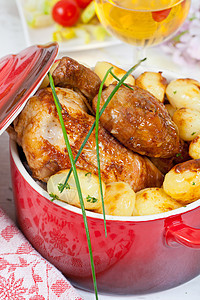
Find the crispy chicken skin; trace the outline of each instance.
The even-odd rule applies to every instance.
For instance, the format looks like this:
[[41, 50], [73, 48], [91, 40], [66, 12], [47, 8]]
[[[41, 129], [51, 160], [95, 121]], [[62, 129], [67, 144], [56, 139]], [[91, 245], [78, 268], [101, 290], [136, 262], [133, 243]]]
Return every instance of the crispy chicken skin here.
[[[70, 168], [71, 165], [66, 148], [59, 120], [50, 88], [46, 88], [40, 90], [30, 99], [21, 113], [14, 122], [14, 128], [18, 143], [22, 146], [24, 152], [33, 175], [36, 178], [46, 182], [51, 175], [62, 169]], [[163, 180], [163, 176], [159, 170], [146, 158], [134, 153], [126, 148], [106, 131], [101, 125], [99, 131], [99, 141], [102, 179], [106, 183], [117, 181], [124, 181], [130, 184], [135, 191], [148, 187], [157, 186], [161, 186]], [[87, 113], [81, 96], [74, 91], [66, 88], [55, 88], [62, 107], [62, 113], [66, 129], [74, 157], [77, 153], [95, 118]], [[95, 147], [95, 134], [94, 131], [85, 146], [76, 164], [77, 167], [93, 173], [97, 174], [96, 152]]]
[[89, 68], [88, 68], [69, 57], [63, 57], [54, 71], [52, 75], [54, 82], [55, 86], [66, 87], [75, 88], [81, 91], [83, 95], [84, 95], [91, 101], [98, 93], [101, 82], [100, 78]]
[[177, 164], [182, 163], [186, 161], [191, 160], [191, 158], [189, 155], [189, 144], [180, 139], [179, 146], [179, 150], [177, 154], [172, 157], [168, 158], [155, 157], [151, 157], [150, 159], [156, 167], [160, 170], [162, 174], [166, 174], [167, 173]]
[[[147, 91], [136, 86], [131, 90], [124, 86], [122, 86], [114, 96], [103, 114], [101, 118], [101, 125], [105, 128], [124, 145], [131, 150], [140, 154], [152, 157], [171, 158], [179, 151], [179, 139], [177, 127], [171, 119], [163, 104], [158, 101], [154, 96]], [[55, 85], [64, 86], [62, 87], [68, 86], [79, 90], [87, 97], [89, 106], [90, 108], [91, 100], [93, 104], [92, 110], [96, 110], [97, 95], [101, 81], [97, 75], [90, 69], [80, 64], [76, 61], [68, 57], [63, 57], [53, 73], [53, 77]], [[102, 107], [115, 85], [112, 84], [102, 92], [101, 107]]]
[[[103, 126], [124, 145], [131, 150], [140, 154], [152, 157], [159, 157], [166, 158], [174, 156], [179, 150], [179, 138], [177, 126], [174, 123], [168, 113], [163, 104], [158, 101], [152, 94], [134, 85], [133, 90], [132, 90], [124, 86], [121, 86], [109, 103], [100, 119]], [[101, 103], [100, 108], [101, 108], [114, 88], [114, 83], [102, 91]], [[97, 96], [93, 99], [93, 109], [96, 110]]]

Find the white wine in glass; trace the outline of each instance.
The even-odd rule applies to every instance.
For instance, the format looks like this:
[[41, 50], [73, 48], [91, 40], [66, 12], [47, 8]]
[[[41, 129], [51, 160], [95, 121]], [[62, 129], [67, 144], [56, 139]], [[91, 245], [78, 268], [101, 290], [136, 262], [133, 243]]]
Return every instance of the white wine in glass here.
[[182, 25], [188, 14], [191, 0], [95, 0], [97, 14], [101, 22], [109, 32], [121, 40], [129, 44], [142, 47], [156, 45], [161, 43], [172, 36], [180, 27]]

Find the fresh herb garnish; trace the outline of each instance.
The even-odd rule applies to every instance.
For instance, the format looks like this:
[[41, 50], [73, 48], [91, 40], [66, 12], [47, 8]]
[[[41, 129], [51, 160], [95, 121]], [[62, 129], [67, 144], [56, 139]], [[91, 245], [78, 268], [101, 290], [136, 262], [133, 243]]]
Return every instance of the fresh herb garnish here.
[[177, 153], [176, 156], [178, 158], [183, 159], [183, 157], [181, 153]]
[[[95, 121], [89, 131], [76, 156], [74, 160], [71, 149], [64, 122], [62, 115], [62, 108], [56, 93], [54, 84], [53, 79], [50, 73], [48, 72], [49, 81], [51, 87], [54, 100], [58, 114], [63, 134], [68, 153], [70, 160], [72, 166], [68, 174], [64, 183], [60, 188], [60, 192], [62, 192], [67, 184], [69, 178], [72, 171], [73, 171], [81, 207], [86, 233], [90, 258], [92, 273], [94, 287], [96, 299], [98, 299], [98, 295], [96, 277], [95, 271], [94, 262], [92, 251], [91, 242], [89, 231], [86, 214], [79, 180], [75, 164], [79, 157], [84, 147], [92, 132], [95, 128], [95, 132], [98, 132], [98, 123], [99, 119], [114, 95], [127, 78], [142, 62], [146, 60], [146, 58], [144, 58], [131, 68], [127, 72], [119, 81], [117, 85], [116, 85], [104, 104], [101, 110], [97, 116]], [[109, 73], [111, 72], [112, 68], [110, 68], [107, 72], [104, 78], [100, 87], [100, 91], [98, 97], [100, 102], [101, 97], [101, 93], [106, 79]], [[104, 224], [105, 222], [105, 217], [104, 204], [102, 200], [103, 211], [104, 217]], [[98, 168], [98, 173], [100, 173], [100, 168]], [[98, 163], [100, 167], [100, 164], [98, 159]], [[101, 185], [101, 178], [100, 180], [100, 187]], [[106, 232], [106, 225], [105, 227], [105, 234]], [[96, 123], [97, 124], [96, 129], [95, 127]], [[92, 198], [96, 199], [95, 197]]]
[[86, 198], [87, 202], [94, 203], [95, 203], [99, 200], [97, 198], [93, 197], [92, 198], [89, 194]]
[[176, 156], [176, 157], [180, 157], [181, 155], [181, 153], [177, 153]]
[[48, 195], [52, 198], [51, 201], [53, 202], [55, 200], [60, 200], [58, 196], [59, 195], [53, 194], [55, 193], [51, 193]]
[[[130, 74], [144, 61], [147, 59], [145, 58], [141, 60], [138, 63], [128, 70], [126, 74], [120, 79], [118, 83], [113, 90], [107, 99], [102, 108], [99, 114], [99, 118], [102, 115], [105, 109], [111, 100], [112, 98], [119, 88]], [[74, 160], [75, 162], [76, 163], [83, 149], [91, 134], [95, 127], [96, 119], [95, 121], [90, 129], [78, 152]], [[72, 168], [71, 168], [67, 176], [64, 185], [68, 180], [72, 171]], [[109, 69], [112, 70], [112, 67]], [[109, 73], [109, 70], [108, 71]], [[106, 74], [107, 76], [107, 73]]]
[[177, 92], [178, 91], [173, 91], [173, 94], [176, 94]]
[[195, 132], [194, 131], [191, 135], [193, 136], [193, 135], [197, 133]]
[[[137, 63], [137, 64], [130, 68], [124, 76], [120, 79], [118, 83], [114, 88], [110, 95], [108, 97], [101, 110], [99, 114], [99, 119], [107, 106], [111, 100], [114, 95], [127, 78], [141, 63], [147, 59], [145, 58], [141, 60]], [[74, 160], [75, 164], [76, 163], [83, 149], [91, 134], [95, 127], [96, 121], [96, 119], [85, 138]], [[102, 207], [104, 220], [105, 234], [107, 236], [106, 226], [105, 217], [104, 203], [102, 203]], [[112, 66], [106, 73], [106, 74], [103, 80], [102, 81], [102, 87], [105, 82], [108, 75], [111, 71], [113, 68]], [[72, 171], [72, 166], [68, 174], [64, 183], [64, 185], [67, 183], [69, 178]], [[63, 191], [62, 189], [61, 192]]]
[[70, 189], [70, 185], [67, 183], [65, 184], [59, 183], [57, 187], [58, 187], [58, 189], [60, 192], [63, 191], [63, 188], [68, 189]]
[[103, 87], [106, 80], [106, 79], [113, 68], [112, 66], [106, 73], [101, 83], [99, 90], [97, 102], [96, 111], [95, 129], [96, 150], [97, 156], [98, 175], [99, 179], [100, 191], [102, 206], [102, 210], [104, 218], [104, 221], [105, 235], [107, 238], [107, 232], [105, 215], [105, 211], [103, 195], [102, 183], [101, 179], [100, 162], [99, 148], [98, 135], [99, 122], [100, 114], [99, 112], [100, 108], [100, 104]]
[[[117, 81], [121, 81], [120, 80], [111, 70], [110, 73]], [[123, 83], [123, 85], [132, 90], [134, 90], [134, 88], [133, 88], [129, 85], [125, 83]]]
[[96, 278], [94, 262], [91, 244], [91, 241], [89, 231], [86, 214], [84, 204], [83, 198], [82, 194], [79, 180], [72, 152], [67, 133], [62, 115], [62, 108], [56, 93], [53, 79], [49, 71], [48, 73], [49, 80], [54, 100], [58, 114], [63, 134], [63, 135], [67, 149], [71, 164], [77, 189], [81, 207], [83, 218], [86, 234], [89, 252], [91, 265], [93, 281], [96, 298], [97, 299], [98, 299], [98, 295]]
[[86, 176], [90, 175], [90, 177], [92, 173], [90, 172], [88, 172], [84, 175]]
[[197, 183], [193, 182], [192, 181], [192, 185], [195, 185]]

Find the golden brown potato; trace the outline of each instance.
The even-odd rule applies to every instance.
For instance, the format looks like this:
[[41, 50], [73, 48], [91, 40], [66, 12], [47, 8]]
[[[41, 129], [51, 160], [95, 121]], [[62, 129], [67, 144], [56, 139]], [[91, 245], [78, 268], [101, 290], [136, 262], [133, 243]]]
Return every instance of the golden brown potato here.
[[135, 193], [133, 190], [130, 186], [130, 185], [124, 182], [113, 182], [106, 185], [105, 197], [104, 198], [105, 213], [109, 215], [124, 216], [130, 216], [132, 215], [135, 204]]
[[173, 117], [173, 116], [176, 110], [176, 108], [175, 108], [170, 104], [165, 104], [165, 106], [168, 112], [171, 117], [172, 119]]
[[[112, 71], [120, 80], [126, 73], [126, 71], [108, 62], [103, 61], [97, 62], [95, 66], [94, 71], [99, 77], [102, 81], [104, 77], [108, 69], [109, 69], [112, 67], [113, 67]], [[110, 74], [109, 74], [105, 82], [106, 87], [117, 80]], [[131, 85], [135, 85], [135, 79], [133, 75], [129, 75], [125, 81], [124, 82]]]
[[156, 97], [159, 101], [163, 103], [164, 101], [165, 92], [167, 84], [167, 79], [162, 76], [162, 72], [144, 72], [137, 78], [135, 84], [140, 87], [148, 91]]
[[[99, 182], [98, 176], [83, 170], [77, 169], [77, 171], [80, 183], [82, 193], [84, 202], [85, 209], [92, 210], [98, 210], [101, 206], [101, 200]], [[79, 207], [81, 207], [75, 181], [73, 174], [71, 174], [68, 181], [69, 187], [68, 189], [65, 188], [61, 194], [57, 186], [64, 183], [67, 176], [69, 170], [63, 170], [50, 177], [47, 183], [47, 190], [49, 194], [53, 194], [58, 196], [60, 200], [72, 205]], [[103, 194], [105, 194], [105, 190], [106, 186], [102, 181]]]
[[[48, 87], [46, 86], [49, 86], [49, 79], [48, 75], [46, 75], [42, 82], [40, 86], [40, 90], [42, 88]], [[54, 62], [50, 69], [50, 71], [49, 71], [52, 76], [53, 71], [55, 70], [59, 63], [59, 60], [55, 61], [57, 62]]]
[[200, 135], [200, 113], [199, 111], [195, 111], [187, 108], [179, 108], [181, 109], [177, 109], [173, 116], [173, 120], [177, 126], [179, 130], [179, 137], [185, 141], [192, 141], [199, 133]]
[[199, 135], [195, 137], [190, 144], [189, 149], [189, 154], [192, 158], [196, 159], [200, 159], [200, 135]]
[[198, 81], [191, 79], [178, 79], [171, 81], [168, 85], [166, 89], [166, 95], [169, 101], [173, 107], [177, 108], [181, 108], [183, 107], [200, 111], [200, 84]]
[[177, 165], [172, 168], [165, 176], [163, 186], [164, 191], [170, 196], [175, 199], [180, 203], [183, 204], [187, 204], [196, 200], [200, 198], [200, 159], [195, 159], [197, 160], [190, 160]]
[[168, 195], [166, 194], [162, 188], [146, 188], [136, 193], [136, 197], [135, 208], [133, 214], [134, 215], [142, 216], [143, 215], [150, 215], [154, 214], [161, 213], [175, 209], [181, 207], [181, 206], [177, 201], [173, 199]]

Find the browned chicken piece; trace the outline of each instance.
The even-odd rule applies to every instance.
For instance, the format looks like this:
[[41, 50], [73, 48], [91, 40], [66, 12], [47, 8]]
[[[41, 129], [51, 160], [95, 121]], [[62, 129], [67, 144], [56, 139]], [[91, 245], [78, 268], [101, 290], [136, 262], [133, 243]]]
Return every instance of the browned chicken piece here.
[[188, 160], [191, 160], [191, 158], [189, 155], [189, 147], [188, 143], [180, 139], [179, 148], [179, 149], [175, 156], [169, 158], [151, 157], [150, 159], [156, 167], [160, 170], [162, 174], [165, 174], [169, 172], [171, 168], [175, 166], [177, 164], [184, 162]]
[[[29, 101], [21, 113], [14, 122], [14, 128], [18, 142], [22, 147], [33, 175], [33, 177], [46, 182], [51, 175], [62, 169], [67, 169], [71, 166], [54, 102], [50, 88], [46, 88], [38, 91]], [[130, 184], [135, 191], [148, 187], [161, 186], [163, 180], [163, 176], [159, 170], [146, 158], [134, 153], [123, 146], [102, 127], [100, 125], [99, 132], [99, 141], [102, 179], [106, 183], [117, 181], [124, 181]], [[87, 113], [84, 104], [79, 105], [83, 99], [74, 90], [59, 88], [55, 88], [62, 107], [62, 113], [66, 129], [74, 157], [75, 157], [82, 143], [93, 123], [95, 118]], [[85, 146], [76, 164], [77, 167], [93, 173], [98, 174], [96, 158], [95, 141], [95, 134], [94, 131]]]
[[155, 157], [151, 157], [149, 158], [152, 162], [161, 172], [161, 173], [165, 175], [165, 174], [169, 172], [174, 165], [174, 157], [168, 158]]
[[88, 68], [69, 57], [63, 57], [54, 71], [52, 75], [54, 82], [55, 86], [74, 88], [76, 88], [81, 91], [83, 95], [84, 95], [91, 101], [98, 93], [101, 82], [101, 81], [97, 74], [96, 74], [89, 68]]
[[[103, 126], [124, 145], [128, 148], [140, 154], [152, 157], [159, 157], [166, 158], [174, 156], [179, 150], [179, 138], [177, 126], [174, 123], [168, 113], [163, 104], [158, 101], [154, 96], [147, 91], [135, 86], [134, 86], [132, 90], [124, 86], [121, 86], [114, 96], [102, 115], [100, 120]], [[101, 103], [100, 108], [101, 108], [114, 88], [114, 83], [102, 91]], [[96, 110], [97, 96], [93, 99], [93, 109]]]
[[[172, 157], [178, 152], [179, 144], [178, 130], [177, 127], [171, 119], [163, 104], [162, 104], [150, 93], [136, 86], [134, 87], [134, 91], [122, 86], [115, 95], [101, 118], [101, 122], [104, 127], [124, 145], [131, 150], [150, 157], [158, 157], [165, 158]], [[76, 61], [67, 57], [61, 59], [59, 64], [53, 73], [53, 77], [55, 85], [72, 87], [81, 91], [89, 100], [89, 106], [93, 97], [93, 109], [96, 110], [96, 104], [99, 87], [101, 82], [98, 76], [90, 69], [80, 64]], [[103, 91], [101, 103], [101, 107], [102, 107], [115, 85], [112, 85]]]
[[180, 144], [178, 153], [175, 155], [174, 160], [174, 165], [184, 162], [188, 160], [191, 160], [191, 158], [189, 154], [189, 143], [184, 141], [180, 139]]

